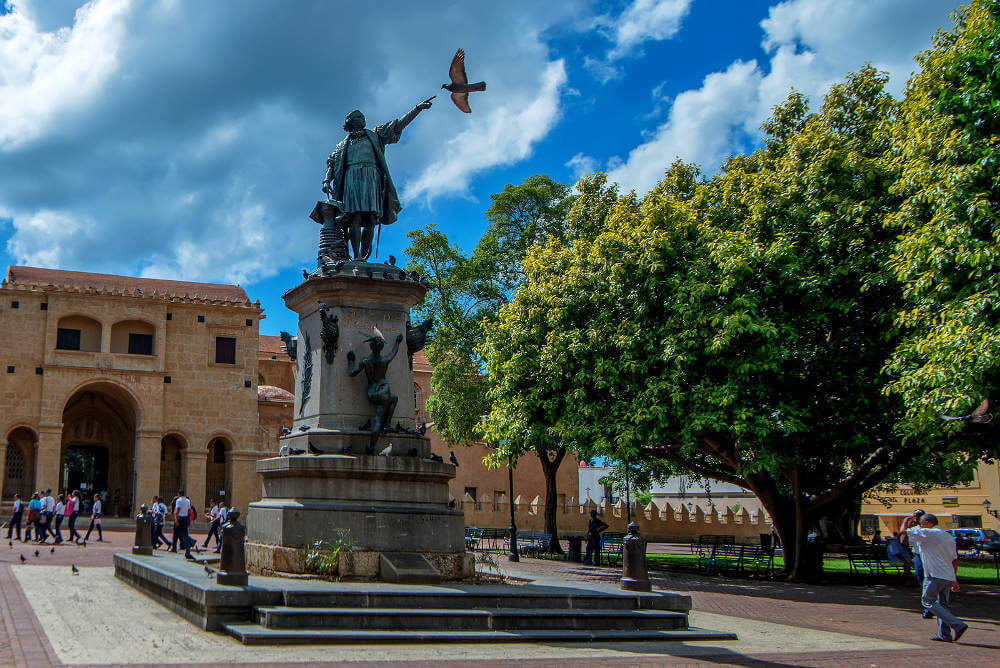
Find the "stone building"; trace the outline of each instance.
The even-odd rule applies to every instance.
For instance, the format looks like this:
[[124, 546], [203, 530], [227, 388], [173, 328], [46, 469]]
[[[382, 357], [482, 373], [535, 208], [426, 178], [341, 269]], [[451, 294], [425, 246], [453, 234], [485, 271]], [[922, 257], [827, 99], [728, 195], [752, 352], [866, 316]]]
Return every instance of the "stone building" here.
[[80, 489], [86, 493], [107, 490], [109, 502], [118, 491], [123, 512], [126, 500], [145, 502], [155, 493], [170, 499], [180, 487], [201, 507], [208, 496], [223, 495], [240, 508], [260, 495], [254, 461], [277, 445], [263, 433], [258, 416], [258, 327], [263, 311], [239, 286], [172, 281], [11, 266], [0, 286], [0, 478], [6, 503], [16, 491], [24, 494], [39, 489]]

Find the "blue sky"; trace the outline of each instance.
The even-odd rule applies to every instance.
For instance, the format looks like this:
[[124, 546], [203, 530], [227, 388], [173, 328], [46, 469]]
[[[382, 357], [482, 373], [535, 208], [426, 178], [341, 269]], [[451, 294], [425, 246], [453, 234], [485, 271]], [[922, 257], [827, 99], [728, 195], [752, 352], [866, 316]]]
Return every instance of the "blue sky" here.
[[314, 267], [318, 227], [306, 217], [319, 195], [327, 154], [342, 137], [343, 116], [357, 106], [373, 125], [401, 115], [422, 99], [438, 92], [456, 47], [465, 48], [470, 78], [488, 81], [488, 92], [472, 97], [473, 114], [461, 114], [441, 95], [386, 154], [405, 207], [398, 222], [382, 231], [382, 254], [403, 258], [406, 232], [434, 222], [463, 248], [471, 248], [482, 233], [490, 194], [539, 172], [570, 183], [583, 173], [604, 169], [625, 189], [647, 190], [677, 155], [713, 171], [727, 154], [754, 148], [762, 119], [794, 86], [817, 102], [829, 85], [868, 61], [891, 73], [890, 90], [901, 93], [917, 52], [928, 47], [934, 30], [952, 25], [947, 15], [959, 4], [937, 0], [788, 0], [781, 2], [682, 0], [447, 2], [381, 2], [375, 10], [323, 1], [208, 3], [195, 0], [12, 0], [0, 15], [0, 263], [240, 284], [266, 308], [262, 334], [294, 329], [294, 315], [284, 308], [280, 295], [301, 280], [300, 269]]

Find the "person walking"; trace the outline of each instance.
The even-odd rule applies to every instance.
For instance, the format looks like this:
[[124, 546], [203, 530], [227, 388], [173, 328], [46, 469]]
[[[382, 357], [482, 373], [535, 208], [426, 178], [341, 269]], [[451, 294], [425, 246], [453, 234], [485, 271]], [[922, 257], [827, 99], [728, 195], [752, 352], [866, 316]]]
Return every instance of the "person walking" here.
[[193, 542], [188, 533], [188, 529], [191, 519], [190, 515], [192, 508], [191, 502], [186, 496], [184, 490], [179, 490], [177, 497], [173, 504], [174, 528], [173, 536], [174, 540], [171, 551], [177, 552], [177, 542], [179, 541], [184, 553], [185, 558], [190, 559], [194, 558], [190, 551]]
[[42, 505], [39, 523], [39, 531], [35, 533], [38, 544], [46, 544], [50, 530], [54, 513], [55, 501], [51, 495], [51, 490], [45, 490], [41, 499]]
[[150, 508], [152, 519], [152, 528], [151, 543], [154, 549], [158, 549], [161, 543], [168, 546], [171, 544], [164, 535], [163, 531], [167, 509], [158, 496], [153, 496], [151, 501]]
[[81, 511], [82, 500], [79, 490], [74, 490], [71, 494], [65, 511], [68, 518], [68, 528], [69, 532], [68, 539], [71, 542], [78, 542], [82, 537], [76, 529], [76, 523], [78, 516]]
[[586, 552], [583, 564], [600, 566], [601, 541], [601, 533], [610, 527], [599, 518], [596, 510], [590, 510], [591, 519], [589, 520], [586, 538]]
[[221, 543], [221, 536], [219, 532], [219, 522], [220, 506], [213, 498], [211, 501], [211, 508], [206, 514], [206, 519], [210, 522], [207, 534], [202, 547], [207, 548], [211, 538], [215, 537], [217, 548]]
[[938, 634], [932, 640], [951, 642], [959, 640], [968, 628], [967, 624], [952, 614], [949, 609], [950, 593], [959, 590], [957, 575], [958, 554], [954, 537], [940, 528], [936, 516], [925, 512], [919, 519], [919, 527], [917, 517], [912, 515], [904, 520], [901, 535], [906, 535], [909, 543], [918, 549], [923, 563], [924, 575], [921, 603], [926, 610], [934, 614], [938, 620]]
[[92, 531], [96, 528], [98, 532], [98, 542], [103, 542], [103, 536], [101, 522], [103, 503], [102, 505], [100, 494], [95, 494], [93, 498], [93, 503], [91, 509], [91, 521], [87, 532], [83, 539], [82, 543], [86, 543], [90, 538]]
[[219, 513], [217, 533], [218, 538], [216, 547], [214, 551], [216, 553], [220, 553], [221, 549], [221, 539], [222, 527], [227, 523], [229, 511], [225, 501], [221, 501], [219, 505]]
[[66, 507], [64, 496], [60, 494], [54, 508], [55, 528], [49, 530], [54, 539], [55, 544], [61, 544], [63, 541], [61, 534], [61, 525], [64, 520], [65, 507]]
[[41, 515], [42, 505], [39, 493], [35, 491], [28, 503], [28, 509], [27, 526], [24, 536], [24, 542], [28, 542], [32, 540], [32, 530], [37, 540], [40, 529], [39, 524]]
[[8, 525], [7, 539], [11, 541], [13, 533], [16, 529], [16, 538], [20, 541], [22, 537], [21, 534], [21, 523], [23, 514], [24, 506], [19, 493], [15, 493], [13, 497], [13, 508], [11, 518]]

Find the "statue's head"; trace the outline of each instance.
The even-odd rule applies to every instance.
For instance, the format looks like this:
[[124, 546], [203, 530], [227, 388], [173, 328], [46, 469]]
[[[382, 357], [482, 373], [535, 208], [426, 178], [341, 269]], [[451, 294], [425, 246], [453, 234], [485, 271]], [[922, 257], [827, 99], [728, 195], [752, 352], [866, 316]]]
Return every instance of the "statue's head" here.
[[351, 112], [346, 116], [344, 124], [344, 130], [350, 132], [364, 129], [365, 125], [365, 118], [362, 112], [356, 109]]
[[373, 336], [366, 339], [369, 344], [372, 351], [377, 355], [385, 346], [385, 337], [377, 327], [373, 326]]

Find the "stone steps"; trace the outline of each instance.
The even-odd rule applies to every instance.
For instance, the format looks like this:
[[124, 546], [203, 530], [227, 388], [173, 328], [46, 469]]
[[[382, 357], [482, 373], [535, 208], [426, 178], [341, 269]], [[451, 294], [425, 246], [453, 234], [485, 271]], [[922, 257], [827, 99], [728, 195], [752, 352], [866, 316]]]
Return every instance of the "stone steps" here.
[[475, 590], [440, 587], [427, 591], [421, 591], [417, 588], [395, 591], [374, 588], [370, 591], [288, 590], [284, 591], [284, 604], [288, 607], [331, 608], [409, 608], [432, 609], [440, 608], [457, 609], [539, 609], [582, 610], [590, 609], [609, 610], [634, 610], [641, 609], [679, 611], [687, 611], [690, 607], [690, 598], [686, 596], [665, 594], [658, 596], [632, 596], [624, 594], [583, 593], [578, 589], [570, 591], [529, 586], [511, 588], [507, 586], [497, 587], [479, 586]]
[[735, 634], [695, 629], [622, 631], [624, 630], [546, 630], [490, 631], [421, 630], [413, 631], [314, 629], [269, 629], [256, 624], [236, 623], [225, 623], [221, 628], [244, 644], [251, 645], [353, 643], [410, 643], [423, 642], [446, 643], [524, 642], [596, 642], [681, 641], [710, 640], [736, 640]]
[[635, 631], [684, 629], [687, 625], [687, 614], [680, 612], [649, 610], [548, 609], [502, 608], [487, 609], [359, 608], [306, 608], [279, 606], [263, 606], [255, 608], [255, 619], [259, 625], [268, 629], [310, 629], [423, 632], [444, 629], [455, 631], [542, 631], [551, 630], [598, 631], [622, 630]]

